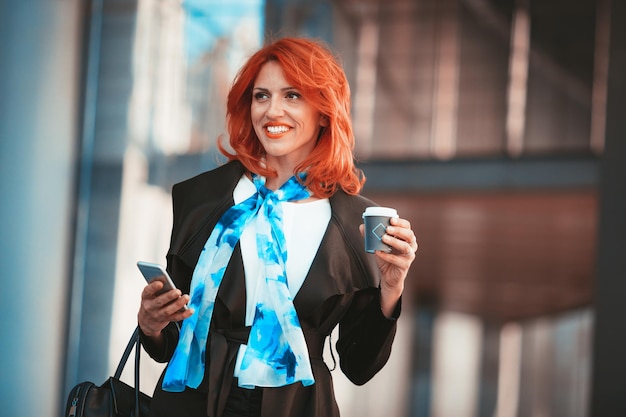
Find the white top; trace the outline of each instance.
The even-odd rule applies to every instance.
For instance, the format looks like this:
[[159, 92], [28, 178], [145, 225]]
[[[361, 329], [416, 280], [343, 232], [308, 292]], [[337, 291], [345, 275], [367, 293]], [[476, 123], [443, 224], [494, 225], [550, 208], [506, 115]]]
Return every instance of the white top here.
[[[321, 243], [331, 217], [331, 208], [328, 198], [304, 203], [290, 202], [281, 202], [283, 213], [283, 229], [287, 250], [286, 271], [288, 287], [293, 299], [303, 283]], [[264, 278], [262, 262], [257, 255], [256, 240], [256, 225], [254, 221], [248, 224], [244, 230], [240, 239], [240, 244], [245, 274], [246, 288], [246, 311], [245, 326], [251, 326], [253, 321], [256, 305], [258, 285], [262, 283]], [[244, 174], [239, 181], [233, 192], [234, 204], [244, 201], [256, 192], [255, 184]], [[241, 345], [235, 367], [235, 376], [238, 375], [246, 345]]]

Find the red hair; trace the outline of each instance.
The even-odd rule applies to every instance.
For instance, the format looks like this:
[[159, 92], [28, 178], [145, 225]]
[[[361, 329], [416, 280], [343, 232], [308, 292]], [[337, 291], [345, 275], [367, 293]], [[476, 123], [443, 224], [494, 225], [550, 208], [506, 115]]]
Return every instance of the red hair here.
[[262, 161], [265, 152], [255, 133], [251, 120], [252, 88], [262, 66], [269, 61], [275, 61], [281, 66], [287, 80], [300, 91], [304, 98], [322, 114], [328, 118], [329, 123], [327, 127], [322, 127], [315, 148], [307, 158], [296, 168], [297, 172], [308, 172], [305, 184], [316, 197], [325, 198], [330, 196], [340, 189], [353, 196], [360, 192], [365, 181], [362, 171], [355, 167], [353, 154], [354, 142], [350, 112], [350, 89], [344, 71], [328, 48], [319, 41], [299, 38], [282, 38], [265, 46], [249, 58], [237, 75], [228, 95], [227, 106], [227, 121], [230, 145], [235, 153], [228, 152], [218, 140], [218, 148], [230, 160], [238, 160], [250, 171], [268, 177], [276, 176], [277, 172], [270, 167], [264, 167]]

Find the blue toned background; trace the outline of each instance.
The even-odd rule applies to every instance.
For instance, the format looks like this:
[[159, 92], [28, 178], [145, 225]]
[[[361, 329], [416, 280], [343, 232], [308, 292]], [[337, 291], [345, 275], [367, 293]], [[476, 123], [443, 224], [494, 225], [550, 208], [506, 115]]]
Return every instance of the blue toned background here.
[[[357, 160], [369, 178], [364, 193], [382, 204], [393, 206], [415, 226], [421, 247], [409, 279], [396, 342], [389, 365], [366, 386], [355, 388], [337, 371], [333, 373], [343, 416], [530, 417], [626, 416], [626, 334], [621, 323], [626, 314], [625, 199], [626, 3], [613, 0], [387, 0], [245, 0], [0, 0], [0, 261], [1, 269], [0, 416], [60, 416], [69, 387], [82, 380], [103, 382], [112, 372], [134, 325], [143, 281], [134, 263], [139, 259], [164, 264], [171, 224], [170, 185], [219, 163], [214, 140], [224, 132], [224, 99], [238, 65], [268, 37], [298, 34], [323, 38], [339, 53], [352, 88]], [[162, 368], [146, 360], [142, 367], [142, 385], [149, 393]]]

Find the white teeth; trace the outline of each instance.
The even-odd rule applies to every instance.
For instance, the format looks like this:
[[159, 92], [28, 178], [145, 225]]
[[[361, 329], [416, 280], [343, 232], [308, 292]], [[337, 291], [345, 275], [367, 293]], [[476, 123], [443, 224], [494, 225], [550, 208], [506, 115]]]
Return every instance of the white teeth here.
[[276, 134], [283, 133], [289, 130], [289, 128], [285, 126], [267, 126], [266, 129], [267, 129], [269, 133]]

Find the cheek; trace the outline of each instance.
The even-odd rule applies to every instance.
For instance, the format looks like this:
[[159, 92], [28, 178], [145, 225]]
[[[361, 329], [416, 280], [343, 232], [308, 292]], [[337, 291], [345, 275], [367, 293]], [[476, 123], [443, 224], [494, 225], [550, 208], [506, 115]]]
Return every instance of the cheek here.
[[259, 107], [253, 104], [250, 109], [250, 114], [252, 122], [255, 123], [259, 120], [260, 114], [261, 113]]
[[322, 126], [323, 121], [320, 115], [318, 114], [310, 114], [308, 118], [307, 119], [307, 123], [310, 129], [314, 131], [318, 131]]

